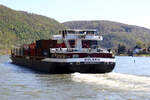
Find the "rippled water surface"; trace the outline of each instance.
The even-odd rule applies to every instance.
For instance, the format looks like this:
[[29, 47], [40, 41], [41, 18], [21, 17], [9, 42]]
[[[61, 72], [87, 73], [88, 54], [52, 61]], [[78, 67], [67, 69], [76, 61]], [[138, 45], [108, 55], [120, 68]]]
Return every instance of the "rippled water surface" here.
[[104, 74], [82, 74], [78, 73], [70, 74], [65, 74], [61, 75], [57, 74], [53, 75], [49, 74], [44, 74], [38, 73], [22, 67], [11, 64], [11, 59], [10, 61], [9, 56], [0, 56], [0, 100], [150, 100], [150, 57], [116, 57], [116, 61], [117, 63], [115, 68], [112, 73]]

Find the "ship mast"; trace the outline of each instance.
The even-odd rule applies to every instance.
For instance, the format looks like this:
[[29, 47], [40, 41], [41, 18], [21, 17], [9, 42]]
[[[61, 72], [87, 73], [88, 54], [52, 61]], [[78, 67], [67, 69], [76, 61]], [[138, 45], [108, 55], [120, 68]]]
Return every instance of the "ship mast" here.
[[64, 30], [62, 32], [62, 38], [68, 50], [69, 48], [70, 50], [70, 44], [68, 42], [67, 37], [66, 39], [67, 32], [68, 31]]

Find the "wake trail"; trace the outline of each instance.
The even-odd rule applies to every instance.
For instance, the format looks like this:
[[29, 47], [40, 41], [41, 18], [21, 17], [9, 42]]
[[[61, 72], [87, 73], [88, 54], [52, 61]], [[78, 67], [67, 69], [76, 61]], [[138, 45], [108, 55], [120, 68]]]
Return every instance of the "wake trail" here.
[[117, 73], [111, 72], [113, 73], [103, 74], [84, 74], [76, 73], [72, 74], [72, 80], [78, 82], [80, 82], [88, 84], [96, 85], [100, 85], [106, 88], [108, 87], [108, 88], [121, 90], [132, 91], [141, 91], [150, 92], [150, 77], [138, 76], [134, 75], [130, 75], [126, 74]]

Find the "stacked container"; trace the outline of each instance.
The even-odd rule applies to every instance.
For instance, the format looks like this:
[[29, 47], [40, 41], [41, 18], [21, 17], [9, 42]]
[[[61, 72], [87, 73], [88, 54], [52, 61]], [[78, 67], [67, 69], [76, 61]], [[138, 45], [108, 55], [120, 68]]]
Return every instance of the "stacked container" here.
[[51, 48], [57, 48], [57, 40], [39, 40], [37, 41], [36, 42], [36, 47], [38, 48], [42, 48], [46, 49]]
[[50, 55], [49, 50], [51, 48], [57, 48], [57, 40], [40, 40], [36, 41], [36, 52], [37, 56], [49, 56]]
[[33, 44], [29, 44], [29, 52], [30, 56], [35, 56], [36, 52], [35, 53], [36, 49], [36, 43], [31, 43]]
[[29, 45], [25, 44], [23, 46], [23, 54], [24, 56], [28, 56], [29, 54]]

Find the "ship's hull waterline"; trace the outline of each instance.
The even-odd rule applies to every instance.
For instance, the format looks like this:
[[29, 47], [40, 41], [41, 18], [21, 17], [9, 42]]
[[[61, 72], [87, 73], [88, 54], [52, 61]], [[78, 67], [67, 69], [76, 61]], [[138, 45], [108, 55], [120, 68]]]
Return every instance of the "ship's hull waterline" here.
[[106, 73], [110, 72], [114, 69], [115, 65], [115, 62], [107, 62], [103, 61], [99, 62], [72, 62], [74, 61], [70, 62], [67, 62], [63, 61], [59, 62], [55, 61], [57, 62], [51, 61], [44, 61], [32, 59], [19, 58], [15, 57], [11, 57], [13, 65], [14, 64], [20, 65], [24, 67], [25, 67], [38, 71], [46, 73], [57, 74], [67, 74], [76, 72], [83, 73]]

